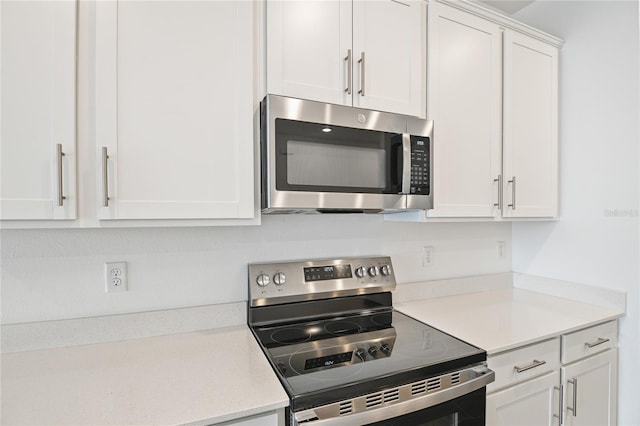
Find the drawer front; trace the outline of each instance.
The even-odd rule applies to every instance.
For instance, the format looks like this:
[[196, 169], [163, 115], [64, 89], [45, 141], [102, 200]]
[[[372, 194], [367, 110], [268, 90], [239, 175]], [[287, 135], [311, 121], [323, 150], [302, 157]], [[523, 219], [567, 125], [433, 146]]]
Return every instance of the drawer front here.
[[510, 385], [524, 381], [544, 374], [554, 370], [558, 370], [560, 366], [560, 338], [555, 338], [538, 343], [510, 351], [495, 355], [489, 355], [487, 362], [489, 368], [495, 372], [495, 381], [487, 386], [487, 392], [492, 392]]
[[562, 336], [561, 360], [562, 364], [567, 364], [577, 360], [606, 350], [617, 346], [617, 322], [615, 320]]

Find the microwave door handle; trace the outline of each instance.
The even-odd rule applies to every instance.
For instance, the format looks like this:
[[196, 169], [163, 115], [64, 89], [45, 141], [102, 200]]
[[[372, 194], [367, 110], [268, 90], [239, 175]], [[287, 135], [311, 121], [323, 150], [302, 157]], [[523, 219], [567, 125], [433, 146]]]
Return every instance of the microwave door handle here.
[[411, 176], [411, 142], [410, 135], [406, 133], [402, 134], [403, 157], [402, 168], [403, 166], [402, 182], [401, 194], [410, 194]]

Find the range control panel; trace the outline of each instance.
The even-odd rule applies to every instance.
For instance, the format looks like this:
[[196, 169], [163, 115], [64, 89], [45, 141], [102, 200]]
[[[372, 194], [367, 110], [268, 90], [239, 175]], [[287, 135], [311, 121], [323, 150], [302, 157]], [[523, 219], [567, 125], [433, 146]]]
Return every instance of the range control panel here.
[[326, 259], [277, 263], [249, 264], [249, 295], [251, 302], [251, 306], [258, 306], [316, 299], [333, 296], [359, 294], [380, 291], [389, 291], [394, 289], [396, 285], [395, 277], [390, 257], [370, 257], [360, 258]]

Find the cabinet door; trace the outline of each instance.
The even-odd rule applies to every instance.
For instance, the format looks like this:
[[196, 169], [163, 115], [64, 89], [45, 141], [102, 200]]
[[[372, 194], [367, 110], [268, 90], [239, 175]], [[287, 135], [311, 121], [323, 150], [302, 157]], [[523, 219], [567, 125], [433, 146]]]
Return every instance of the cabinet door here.
[[581, 426], [585, 425], [602, 426], [613, 426], [617, 424], [617, 349], [613, 349], [568, 365], [562, 368], [562, 380], [564, 391], [564, 424], [568, 426]]
[[558, 100], [558, 50], [554, 47], [519, 33], [509, 30], [505, 31], [504, 55], [504, 201], [505, 205], [504, 212], [505, 217], [555, 217], [558, 213]]
[[227, 1], [186, 2], [172, 1], [123, 1], [119, 2], [96, 2], [96, 116], [98, 217], [104, 219], [250, 218], [254, 215], [253, 102], [253, 2]]
[[423, 0], [383, 0], [379, 1], [353, 1], [353, 74], [354, 95], [353, 105], [364, 108], [425, 117], [426, 101], [425, 85], [426, 77], [426, 6]]
[[74, 219], [76, 215], [76, 146], [75, 123], [76, 69], [76, 1], [1, 1], [0, 5], [1, 57], [2, 68], [1, 77], [2, 94], [1, 98], [0, 219]]
[[352, 5], [351, 0], [284, 1], [276, 0], [266, 2], [267, 26], [267, 89], [268, 93], [329, 103], [351, 105], [353, 100], [350, 91], [351, 83], [348, 79], [351, 75], [352, 58], [347, 57], [352, 48]]
[[539, 377], [488, 395], [487, 400], [486, 422], [487, 426], [526, 426], [558, 425], [559, 391], [560, 375], [558, 370]]
[[429, 6], [428, 15], [429, 19], [428, 94], [428, 115], [434, 122], [434, 209], [427, 214], [431, 216], [450, 217], [490, 217], [500, 213], [498, 201], [502, 135], [501, 127], [502, 87], [502, 30], [495, 24], [454, 8], [433, 2]]

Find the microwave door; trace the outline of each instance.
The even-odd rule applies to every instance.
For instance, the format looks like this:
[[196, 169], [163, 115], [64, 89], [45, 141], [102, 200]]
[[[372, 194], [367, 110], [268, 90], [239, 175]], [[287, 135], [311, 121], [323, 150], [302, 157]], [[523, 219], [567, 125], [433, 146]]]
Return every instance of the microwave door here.
[[273, 142], [270, 147], [272, 165], [267, 212], [275, 212], [279, 209], [292, 209], [323, 212], [343, 211], [368, 212], [400, 210], [404, 209], [406, 200], [400, 193], [404, 159], [402, 134], [340, 126], [314, 122], [276, 118], [273, 122]]

